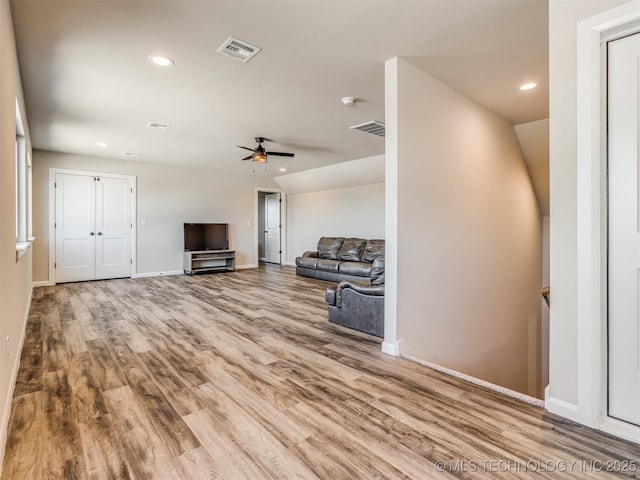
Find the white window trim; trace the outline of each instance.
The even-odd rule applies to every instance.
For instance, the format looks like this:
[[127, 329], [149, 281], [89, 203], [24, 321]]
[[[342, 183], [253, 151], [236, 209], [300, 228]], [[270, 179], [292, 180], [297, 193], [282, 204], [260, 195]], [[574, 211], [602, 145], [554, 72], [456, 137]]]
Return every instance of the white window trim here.
[[32, 216], [31, 212], [32, 204], [32, 183], [31, 156], [27, 149], [27, 145], [24, 125], [19, 105], [18, 98], [15, 99], [16, 119], [15, 161], [16, 191], [15, 199], [16, 217], [16, 262], [28, 251], [35, 238], [32, 237]]

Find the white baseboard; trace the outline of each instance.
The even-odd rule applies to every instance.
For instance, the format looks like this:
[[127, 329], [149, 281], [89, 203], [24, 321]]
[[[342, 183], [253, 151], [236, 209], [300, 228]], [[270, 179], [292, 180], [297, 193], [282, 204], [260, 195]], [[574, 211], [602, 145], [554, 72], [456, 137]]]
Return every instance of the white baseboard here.
[[607, 417], [600, 426], [600, 430], [636, 443], [640, 443], [640, 427], [628, 423], [609, 417]]
[[260, 266], [257, 264], [247, 264], [243, 265], [239, 265], [235, 267], [237, 270], [248, 269], [257, 268]]
[[550, 412], [581, 424], [587, 424], [580, 413], [577, 405], [557, 398], [550, 395], [549, 390], [549, 385], [545, 389], [545, 408]]
[[2, 417], [2, 423], [0, 427], [0, 476], [2, 467], [5, 450], [8, 431], [8, 425], [11, 412], [12, 401], [20, 365], [20, 362], [26, 335], [26, 328], [29, 316], [32, 297], [32, 289], [29, 294], [29, 297], [25, 314], [23, 321], [22, 330], [18, 345], [16, 352], [16, 356], [12, 370], [10, 383], [6, 399], [5, 408]]
[[38, 287], [48, 286], [52, 286], [56, 284], [55, 283], [48, 280], [44, 280], [46, 281], [41, 281], [33, 282], [32, 285], [33, 288]]
[[290, 266], [296, 267], [294, 266], [296, 266], [295, 261], [287, 261], [286, 260], [285, 265]]
[[386, 354], [394, 356], [398, 356], [398, 351], [399, 351], [397, 343], [389, 342], [383, 342], [381, 346], [381, 351]]
[[454, 377], [482, 387], [505, 395], [535, 406], [542, 408], [545, 406], [543, 400], [512, 390], [460, 372], [440, 366], [406, 354], [400, 354], [400, 357]]
[[131, 278], [143, 278], [161, 276], [179, 275], [184, 274], [184, 270], [177, 270], [179, 271], [174, 271], [154, 272], [142, 273], [138, 273], [132, 276]]

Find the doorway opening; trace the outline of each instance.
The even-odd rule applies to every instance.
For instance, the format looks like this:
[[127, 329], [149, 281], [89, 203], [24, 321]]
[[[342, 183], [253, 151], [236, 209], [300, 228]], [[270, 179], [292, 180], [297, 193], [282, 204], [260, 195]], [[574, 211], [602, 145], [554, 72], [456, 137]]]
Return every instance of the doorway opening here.
[[279, 189], [256, 187], [255, 229], [256, 233], [256, 253], [257, 263], [286, 264], [286, 195]]

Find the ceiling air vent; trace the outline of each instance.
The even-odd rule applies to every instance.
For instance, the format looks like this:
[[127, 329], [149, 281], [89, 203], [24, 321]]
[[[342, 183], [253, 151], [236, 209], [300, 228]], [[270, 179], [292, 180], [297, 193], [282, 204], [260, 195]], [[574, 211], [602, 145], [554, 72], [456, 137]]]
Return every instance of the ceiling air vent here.
[[235, 59], [246, 63], [254, 56], [261, 51], [261, 48], [251, 45], [248, 43], [233, 37], [229, 37], [217, 50], [217, 52]]
[[171, 128], [171, 126], [169, 125], [159, 123], [155, 122], [148, 122], [145, 127], [162, 130], [167, 130]]
[[381, 122], [375, 121], [371, 121], [350, 127], [351, 129], [360, 130], [360, 131], [382, 137], [385, 137], [385, 124]]

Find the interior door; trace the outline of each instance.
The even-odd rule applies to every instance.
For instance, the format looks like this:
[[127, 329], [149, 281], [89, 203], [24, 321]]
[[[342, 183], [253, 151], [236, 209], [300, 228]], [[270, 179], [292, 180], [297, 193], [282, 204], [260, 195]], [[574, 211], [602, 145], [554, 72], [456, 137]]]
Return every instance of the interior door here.
[[131, 277], [131, 272], [131, 185], [129, 179], [102, 177], [96, 177], [96, 279]]
[[61, 174], [56, 174], [55, 183], [56, 219], [54, 224], [56, 244], [56, 282], [66, 282], [90, 280], [95, 279], [95, 246], [96, 242], [95, 227], [95, 182], [92, 176]]
[[265, 195], [265, 262], [281, 264], [281, 242], [280, 233], [281, 229], [280, 218], [280, 193], [274, 193]]
[[131, 276], [132, 194], [131, 180], [126, 178], [75, 174], [57, 173], [55, 179], [55, 282], [60, 283]]
[[640, 209], [639, 130], [640, 50], [640, 34], [612, 41], [608, 45], [608, 390], [608, 415], [640, 426], [640, 313], [639, 309], [640, 293]]

